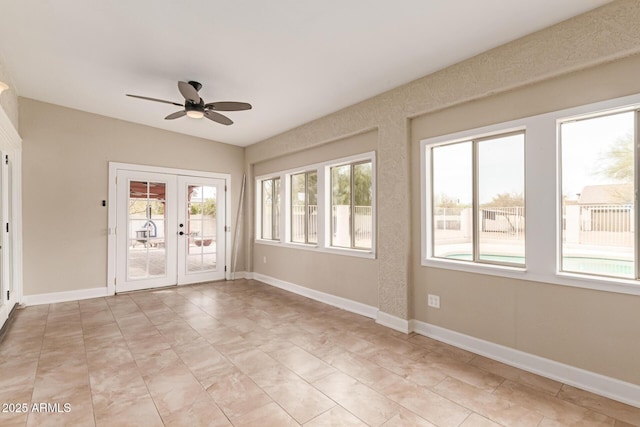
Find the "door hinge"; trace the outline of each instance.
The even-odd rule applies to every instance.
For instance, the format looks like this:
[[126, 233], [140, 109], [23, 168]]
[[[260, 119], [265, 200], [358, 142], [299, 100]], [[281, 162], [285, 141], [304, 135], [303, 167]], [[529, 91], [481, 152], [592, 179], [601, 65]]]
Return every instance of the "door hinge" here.
[[224, 271], [227, 272], [227, 267], [225, 264]]
[[114, 278], [114, 285], [118, 284], [117, 283], [117, 278]]
[[231, 230], [230, 226], [225, 226], [224, 229], [225, 232], [230, 232]]
[[5, 164], [8, 165], [9, 163], [9, 159], [8, 155], [5, 155]]
[[10, 299], [10, 290], [7, 290], [7, 301], [11, 300]]
[[225, 192], [227, 192], [227, 186], [226, 184], [224, 188]]
[[6, 231], [8, 234], [9, 230], [9, 223], [6, 223]]

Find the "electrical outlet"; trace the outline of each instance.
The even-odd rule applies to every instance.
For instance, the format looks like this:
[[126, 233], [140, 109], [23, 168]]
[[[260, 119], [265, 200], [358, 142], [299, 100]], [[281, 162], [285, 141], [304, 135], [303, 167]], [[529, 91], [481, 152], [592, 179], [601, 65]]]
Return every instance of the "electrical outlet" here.
[[428, 294], [428, 306], [431, 307], [436, 308], [440, 308], [440, 297], [437, 295]]

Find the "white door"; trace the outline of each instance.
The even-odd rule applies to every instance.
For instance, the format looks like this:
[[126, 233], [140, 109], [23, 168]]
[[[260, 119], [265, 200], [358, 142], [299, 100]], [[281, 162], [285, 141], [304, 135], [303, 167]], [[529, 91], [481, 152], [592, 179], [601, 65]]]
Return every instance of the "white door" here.
[[1, 165], [0, 178], [0, 222], [1, 226], [0, 247], [0, 329], [4, 324], [17, 301], [17, 295], [13, 288], [13, 252], [12, 225], [10, 221], [12, 193], [11, 182], [11, 159], [7, 154], [0, 152]]
[[176, 281], [177, 261], [176, 206], [177, 198], [175, 175], [124, 170], [119, 170], [117, 177], [117, 227], [116, 231], [117, 249], [116, 288], [118, 292], [174, 285]]
[[120, 292], [225, 279], [225, 203], [224, 180], [144, 171], [117, 170], [116, 204], [116, 292]]
[[178, 214], [178, 284], [194, 283], [225, 279], [225, 226], [224, 222], [225, 202], [225, 180], [185, 176], [178, 176], [178, 195], [180, 202], [180, 208]]

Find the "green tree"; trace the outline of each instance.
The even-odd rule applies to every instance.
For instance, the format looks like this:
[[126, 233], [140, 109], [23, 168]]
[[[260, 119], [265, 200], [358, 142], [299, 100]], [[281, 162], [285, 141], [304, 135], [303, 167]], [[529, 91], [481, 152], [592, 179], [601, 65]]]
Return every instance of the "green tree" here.
[[634, 175], [634, 157], [633, 136], [629, 133], [624, 136], [619, 138], [612, 142], [607, 150], [600, 157], [600, 167], [596, 173], [616, 181], [623, 182], [632, 182]]
[[[292, 175], [291, 182], [291, 192], [293, 205], [304, 205], [306, 198], [309, 205], [317, 205], [317, 172], [307, 172], [309, 173], [304, 173]], [[306, 188], [304, 187], [306, 182]], [[303, 195], [300, 197], [297, 195]]]
[[217, 211], [217, 207], [216, 200], [212, 198], [208, 198], [202, 203], [198, 202], [190, 204], [190, 213], [193, 215], [201, 214], [213, 216], [216, 216]]
[[157, 216], [164, 216], [164, 201], [154, 200], [138, 199], [130, 198], [129, 201], [129, 214], [133, 216], [140, 216], [141, 214], [146, 217], [150, 219], [152, 215]]
[[360, 164], [339, 166], [332, 168], [332, 200], [334, 205], [351, 205], [351, 173], [353, 167], [353, 178], [354, 204], [357, 206], [371, 206], [372, 202], [372, 165], [370, 162]]

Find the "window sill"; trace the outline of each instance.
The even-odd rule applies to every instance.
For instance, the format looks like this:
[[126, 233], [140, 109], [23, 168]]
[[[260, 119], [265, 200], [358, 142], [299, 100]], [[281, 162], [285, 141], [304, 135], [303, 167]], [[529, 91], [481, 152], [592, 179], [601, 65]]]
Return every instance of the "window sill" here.
[[314, 252], [327, 253], [331, 254], [347, 256], [370, 259], [376, 259], [375, 251], [354, 249], [329, 247], [321, 247], [315, 244], [309, 244], [286, 242], [260, 239], [256, 239], [255, 244], [262, 244], [270, 246], [276, 246], [286, 248], [296, 249]]
[[483, 264], [456, 260], [428, 258], [422, 260], [422, 266], [447, 269], [489, 275], [509, 277], [523, 279], [526, 272], [527, 272], [526, 267], [519, 267], [490, 264]]
[[551, 272], [535, 271], [531, 269], [497, 265], [478, 264], [453, 260], [428, 258], [422, 260], [421, 265], [425, 267], [429, 267], [487, 275], [517, 279], [593, 290], [633, 295], [640, 295], [640, 281], [636, 280], [610, 277], [597, 277], [584, 274], [561, 272]]

